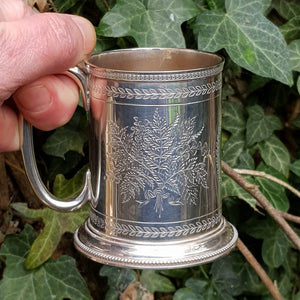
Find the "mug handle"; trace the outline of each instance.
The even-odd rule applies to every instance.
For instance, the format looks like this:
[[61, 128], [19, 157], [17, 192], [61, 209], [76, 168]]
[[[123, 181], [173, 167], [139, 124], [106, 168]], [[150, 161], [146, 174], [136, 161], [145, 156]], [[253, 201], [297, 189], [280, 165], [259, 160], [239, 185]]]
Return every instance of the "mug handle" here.
[[[23, 127], [23, 141], [21, 149], [26, 173], [32, 187], [37, 196], [44, 204], [53, 209], [65, 212], [72, 211], [80, 208], [90, 199], [91, 183], [91, 174], [89, 169], [86, 173], [85, 183], [81, 192], [78, 196], [72, 199], [66, 199], [66, 201], [61, 200], [49, 192], [42, 181], [38, 171], [35, 158], [33, 142], [32, 127], [26, 120], [22, 118], [21, 123]], [[85, 68], [75, 67], [64, 73], [74, 79], [79, 86], [81, 91], [85, 109], [89, 111], [88, 82], [88, 74]]]

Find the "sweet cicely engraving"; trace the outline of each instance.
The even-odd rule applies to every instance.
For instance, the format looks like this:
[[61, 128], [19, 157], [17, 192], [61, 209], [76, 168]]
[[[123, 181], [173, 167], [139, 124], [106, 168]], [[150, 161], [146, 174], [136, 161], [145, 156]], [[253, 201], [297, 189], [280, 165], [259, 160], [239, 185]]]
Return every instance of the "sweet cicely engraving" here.
[[160, 218], [166, 204], [171, 205], [195, 204], [199, 198], [199, 192], [200, 188], [207, 188], [207, 173], [206, 158], [209, 154], [208, 144], [201, 141], [201, 136], [203, 132], [204, 126], [198, 131], [195, 130], [196, 126], [196, 118], [183, 119], [178, 113], [172, 122], [168, 122], [166, 118], [160, 116], [158, 110], [156, 110], [151, 120], [140, 121], [138, 117], [134, 117], [134, 122], [132, 127], [120, 127], [116, 122], [109, 122], [107, 130], [111, 131], [108, 135], [112, 137], [107, 146], [107, 152], [109, 165], [107, 177], [119, 185], [122, 202], [135, 201], [140, 205], [152, 205]]

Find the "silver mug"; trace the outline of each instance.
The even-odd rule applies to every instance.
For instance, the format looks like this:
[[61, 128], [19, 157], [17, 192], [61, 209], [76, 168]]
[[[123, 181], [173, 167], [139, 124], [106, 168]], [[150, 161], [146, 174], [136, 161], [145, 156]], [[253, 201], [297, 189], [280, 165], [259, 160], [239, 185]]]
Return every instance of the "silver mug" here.
[[74, 235], [75, 247], [88, 257], [98, 262], [123, 267], [160, 269], [186, 267], [209, 262], [228, 253], [236, 244], [237, 230], [223, 218], [221, 209], [220, 178], [221, 97], [223, 58], [215, 54], [186, 49], [140, 48], [108, 51], [92, 56], [81, 66], [70, 69], [68, 74], [76, 80], [81, 88], [85, 107], [89, 114], [89, 169], [86, 174], [85, 184], [80, 195], [68, 201], [62, 201], [51, 194], [43, 184], [37, 170], [34, 156], [31, 127], [25, 120], [23, 126], [23, 155], [26, 171], [33, 188], [41, 200], [51, 208], [67, 212], [76, 209], [90, 201], [90, 214], [86, 222], [77, 229]]

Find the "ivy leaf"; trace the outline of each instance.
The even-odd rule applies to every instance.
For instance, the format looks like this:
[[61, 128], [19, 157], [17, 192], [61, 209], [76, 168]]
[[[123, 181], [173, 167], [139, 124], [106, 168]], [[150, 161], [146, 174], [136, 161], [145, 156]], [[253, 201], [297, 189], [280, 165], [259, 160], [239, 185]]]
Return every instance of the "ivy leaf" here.
[[111, 10], [106, 13], [100, 22], [97, 31], [99, 35], [114, 37], [130, 36], [135, 39], [139, 47], [172, 47], [185, 48], [185, 41], [181, 29], [181, 24], [197, 15], [199, 10], [192, 0], [153, 0], [149, 1], [131, 0], [118, 0], [116, 4]]
[[193, 300], [209, 300], [202, 297], [204, 296], [195, 293], [189, 288], [179, 288], [175, 293], [173, 297], [173, 300], [188, 300], [186, 299]]
[[[292, 124], [297, 127], [300, 128], [300, 113], [296, 118], [291, 121]], [[300, 79], [300, 76], [299, 77]]]
[[300, 177], [300, 159], [297, 160], [293, 162], [294, 163], [289, 166], [290, 170], [298, 176]]
[[57, 174], [66, 174], [73, 171], [81, 162], [82, 160], [82, 155], [77, 152], [72, 151], [68, 151], [65, 155], [65, 160], [60, 157], [50, 157], [50, 161], [47, 166], [48, 167], [47, 172], [47, 178], [50, 182], [54, 181]]
[[247, 109], [249, 116], [247, 120], [246, 131], [246, 139], [248, 146], [251, 146], [258, 142], [260, 142], [270, 137], [274, 130], [279, 130], [283, 127], [280, 120], [277, 116], [273, 115], [265, 115], [262, 107], [258, 105], [252, 105], [254, 106], [247, 107]]
[[290, 160], [290, 155], [288, 150], [284, 144], [274, 135], [273, 134], [270, 138], [264, 141], [257, 144], [258, 145], [258, 149], [263, 160], [266, 164], [272, 167], [280, 172], [285, 175], [287, 175], [289, 170]]
[[55, 250], [63, 234], [67, 232], [74, 233], [77, 227], [84, 222], [88, 215], [88, 205], [74, 212], [64, 213], [47, 208], [38, 210], [29, 209], [25, 203], [14, 203], [10, 205], [26, 218], [33, 219], [41, 219], [45, 225], [42, 231], [32, 244], [30, 251], [26, 259], [25, 266], [29, 269], [33, 269], [38, 267], [50, 258]]
[[85, 111], [82, 109], [78, 109], [73, 116], [70, 122], [64, 126], [56, 129], [52, 135], [50, 135], [43, 147], [44, 152], [49, 155], [60, 157], [65, 159], [65, 154], [69, 151], [75, 151], [81, 154], [83, 153], [83, 145], [87, 142], [88, 138], [88, 124]]
[[197, 278], [190, 277], [185, 283], [186, 288], [182, 288], [176, 291], [174, 295], [174, 300], [190, 299], [193, 300], [208, 300], [208, 292], [209, 284], [207, 280], [204, 280]]
[[170, 280], [166, 277], [156, 272], [158, 271], [152, 270], [143, 270], [141, 276], [140, 280], [143, 286], [147, 288], [147, 290], [151, 292], [151, 293], [158, 292], [173, 292], [177, 289], [175, 287]]
[[224, 145], [222, 153], [222, 159], [228, 164], [232, 167], [234, 168], [238, 166], [239, 160], [240, 155], [245, 151], [245, 142], [244, 137], [239, 135], [234, 135], [236, 136], [231, 136]]
[[103, 265], [100, 270], [100, 276], [107, 277], [108, 280], [109, 290], [106, 295], [105, 299], [119, 299], [120, 294], [122, 294], [127, 288], [131, 283], [137, 280], [137, 275], [135, 271], [130, 269], [113, 267], [114, 266]]
[[298, 15], [289, 20], [288, 22], [281, 26], [279, 28], [286, 40], [295, 40], [300, 38], [300, 32], [299, 28], [300, 24], [300, 16]]
[[6, 262], [6, 266], [3, 278], [0, 282], [1, 300], [32, 299], [36, 299], [51, 300], [56, 299], [61, 300], [66, 299], [91, 300], [91, 297], [84, 281], [76, 268], [75, 260], [67, 256], [63, 256], [56, 260], [51, 259], [41, 266], [33, 270], [27, 270], [24, 266], [25, 258], [35, 237], [35, 233], [33, 229], [30, 225], [26, 225], [24, 229], [20, 234], [11, 235], [7, 235], [0, 251], [0, 256], [5, 256]]
[[282, 265], [286, 261], [288, 251], [291, 246], [291, 243], [287, 237], [276, 223], [269, 217], [264, 219], [258, 216], [254, 216], [247, 221], [243, 226], [243, 230], [245, 230], [248, 234], [256, 239], [263, 239], [262, 250], [262, 256], [264, 261], [269, 267], [276, 268]]
[[[291, 69], [295, 71], [300, 72], [300, 39], [293, 41], [289, 44], [290, 58], [290, 63]], [[298, 31], [300, 32], [300, 25], [299, 23]], [[299, 18], [300, 20], [300, 17]]]
[[232, 134], [233, 135], [238, 135], [244, 132], [244, 131], [246, 127], [246, 122], [245, 111], [242, 105], [239, 104], [232, 101], [223, 101], [222, 106], [222, 118], [223, 116], [222, 124], [222, 128], [226, 130]]
[[264, 12], [270, 5], [270, 0], [225, 0], [226, 12], [222, 10], [207, 10], [198, 15], [194, 26], [194, 30], [198, 37], [198, 48], [206, 51], [215, 52], [223, 48], [225, 48], [231, 59], [240, 66], [256, 74], [261, 76], [275, 79], [285, 84], [292, 85], [292, 75], [289, 66], [289, 54], [286, 42], [277, 26], [275, 25], [264, 16]]
[[[222, 190], [222, 199], [226, 197], [232, 196], [237, 197], [247, 202], [251, 207], [255, 208], [256, 204], [256, 199], [254, 198], [232, 179], [228, 176], [224, 174], [222, 174], [222, 186], [221, 184]], [[254, 181], [252, 177], [248, 176], [244, 176], [245, 179], [251, 183], [255, 182]]]
[[270, 267], [277, 268], [284, 264], [287, 258], [288, 251], [290, 246], [290, 244], [284, 232], [277, 226], [277, 228], [273, 228], [272, 233], [273, 234], [268, 234], [264, 240], [262, 246], [262, 256], [265, 263]]
[[281, 16], [287, 20], [291, 19], [296, 16], [300, 14], [300, 10], [299, 1], [297, 0], [290, 0], [286, 1], [278, 0], [273, 0], [272, 3], [272, 7], [276, 9], [276, 10]]
[[[285, 189], [284, 187], [274, 182], [262, 177], [255, 177], [255, 180], [258, 184], [261, 191], [264, 195], [275, 208], [280, 210], [284, 212], [287, 212], [289, 208], [289, 201], [286, 194]], [[273, 176], [283, 181], [287, 181], [284, 175], [273, 168], [264, 164], [265, 163], [261, 163], [258, 167], [257, 170]]]
[[77, 172], [74, 177], [70, 179], [66, 179], [64, 175], [60, 174], [58, 174], [55, 178], [55, 180], [53, 186], [53, 192], [55, 196], [61, 199], [73, 198], [80, 194], [83, 185], [85, 180], [85, 176], [84, 176], [88, 168], [87, 164]]
[[262, 217], [257, 215], [254, 215], [245, 222], [243, 224], [241, 229], [247, 233], [250, 236], [256, 239], [260, 239], [262, 240], [269, 236], [272, 231], [274, 228], [274, 224], [267, 219], [263, 219]]
[[232, 135], [226, 142], [223, 147], [222, 155], [222, 159], [233, 168], [252, 169], [254, 169], [254, 161], [250, 153], [250, 150], [245, 147], [245, 137], [242, 135]]
[[220, 290], [231, 295], [236, 296], [240, 294], [245, 290], [252, 293], [260, 295], [265, 291], [265, 287], [256, 273], [249, 263], [247, 262], [241, 254], [236, 252], [232, 252], [227, 256], [215, 261], [212, 265], [211, 272], [216, 285], [218, 290]]

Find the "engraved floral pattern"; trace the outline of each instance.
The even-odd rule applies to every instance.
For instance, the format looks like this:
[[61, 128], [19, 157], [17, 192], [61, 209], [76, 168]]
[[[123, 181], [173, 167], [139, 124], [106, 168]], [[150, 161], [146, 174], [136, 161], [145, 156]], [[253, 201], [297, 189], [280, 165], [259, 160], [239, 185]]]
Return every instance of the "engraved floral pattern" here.
[[142, 206], [147, 205], [151, 205], [160, 218], [166, 205], [176, 206], [181, 205], [185, 202], [192, 205], [196, 205], [200, 188], [207, 188], [207, 168], [205, 158], [209, 155], [209, 151], [207, 143], [200, 140], [204, 126], [199, 131], [195, 132], [196, 122], [196, 118], [183, 119], [178, 113], [174, 118], [173, 122], [168, 122], [165, 117], [161, 117], [157, 109], [154, 113], [152, 120], [141, 121], [138, 117], [134, 117], [134, 122], [132, 127], [122, 127], [114, 122], [109, 122], [108, 129], [112, 132], [108, 135], [112, 137], [107, 146], [107, 152], [109, 165], [107, 175], [110, 180], [114, 180], [119, 186], [121, 195], [122, 202], [134, 201]]

